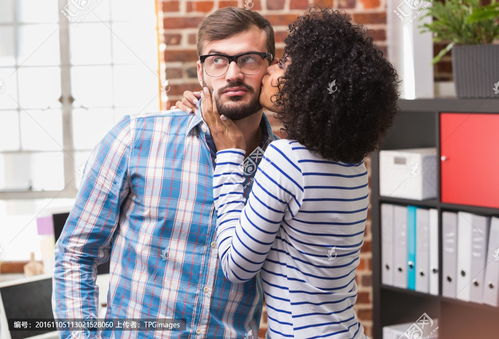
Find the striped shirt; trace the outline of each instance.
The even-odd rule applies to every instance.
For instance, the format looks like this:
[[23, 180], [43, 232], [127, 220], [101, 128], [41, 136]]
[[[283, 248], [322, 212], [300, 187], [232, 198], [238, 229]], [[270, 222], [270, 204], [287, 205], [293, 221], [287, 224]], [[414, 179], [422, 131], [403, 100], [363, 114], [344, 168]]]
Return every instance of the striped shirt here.
[[[177, 110], [126, 117], [110, 131], [96, 149], [87, 164], [84, 179], [73, 208], [57, 244], [52, 304], [55, 318], [96, 319], [97, 313], [96, 266], [110, 257], [110, 284], [107, 299], [106, 319], [171, 319], [185, 322], [185, 330], [127, 331], [108, 331], [101, 334], [103, 338], [248, 338], [258, 333], [262, 296], [260, 283], [255, 278], [246, 284], [235, 284], [225, 279], [219, 264], [215, 238], [216, 226], [212, 187], [215, 151], [208, 146], [207, 136], [208, 130], [198, 111], [194, 116]], [[261, 127], [267, 138], [274, 139], [270, 125], [264, 115]], [[62, 338], [70, 337], [69, 331], [63, 331]]]
[[364, 163], [351, 164], [328, 161], [311, 152], [298, 142], [282, 139], [271, 143], [265, 152], [256, 174], [251, 193], [246, 201], [242, 194], [241, 164], [245, 152], [236, 148], [217, 152], [214, 180], [214, 197], [217, 210], [217, 244], [225, 277], [234, 282], [247, 282], [260, 271], [268, 314], [270, 338], [365, 338], [364, 331], [353, 308], [357, 295], [355, 276], [363, 241], [368, 208], [368, 175]]

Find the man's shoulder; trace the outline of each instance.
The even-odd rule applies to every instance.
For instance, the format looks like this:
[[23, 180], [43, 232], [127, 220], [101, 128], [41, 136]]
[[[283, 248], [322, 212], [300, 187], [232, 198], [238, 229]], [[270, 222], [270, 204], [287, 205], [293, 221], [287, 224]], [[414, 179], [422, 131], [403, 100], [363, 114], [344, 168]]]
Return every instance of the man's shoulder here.
[[145, 121], [149, 121], [154, 122], [160, 120], [176, 120], [180, 121], [183, 119], [192, 119], [193, 115], [192, 113], [188, 113], [178, 109], [171, 110], [166, 110], [162, 111], [148, 112], [136, 114], [131, 114], [129, 119], [136, 120]]
[[131, 114], [129, 117], [131, 125], [133, 129], [153, 129], [164, 128], [169, 130], [173, 127], [176, 127], [177, 132], [180, 132], [184, 127], [186, 131], [192, 124], [196, 116], [193, 114], [177, 109], [171, 110]]

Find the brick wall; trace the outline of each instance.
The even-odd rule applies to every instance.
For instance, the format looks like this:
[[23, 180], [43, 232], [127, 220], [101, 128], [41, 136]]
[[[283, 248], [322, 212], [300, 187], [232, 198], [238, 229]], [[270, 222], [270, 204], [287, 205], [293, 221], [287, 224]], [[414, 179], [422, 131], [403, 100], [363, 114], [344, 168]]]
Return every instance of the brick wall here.
[[[163, 97], [164, 105], [167, 109], [179, 98], [185, 90], [194, 90], [199, 88], [196, 72], [196, 38], [197, 26], [205, 16], [216, 9], [231, 6], [241, 6], [252, 1], [216, 0], [199, 0], [195, 1], [187, 0], [163, 0], [161, 11], [163, 25], [161, 50], [165, 52], [161, 69], [165, 78], [164, 84], [167, 94]], [[329, 7], [341, 9], [352, 15], [353, 21], [365, 25], [368, 29], [376, 44], [386, 52], [386, 0], [253, 0], [253, 9], [265, 16], [273, 24], [276, 37], [276, 50], [277, 57], [281, 57], [284, 45], [283, 41], [287, 34], [288, 24], [304, 13], [309, 7]], [[365, 242], [361, 255], [360, 265], [358, 269], [357, 280], [359, 292], [356, 308], [358, 315], [366, 330], [367, 335], [372, 336], [372, 283], [371, 234], [371, 222], [369, 213]], [[280, 123], [271, 117], [271, 121], [275, 131], [279, 134]], [[266, 323], [263, 319], [260, 335], [264, 336]]]
[[[445, 81], [453, 81], [452, 68], [452, 51], [445, 56], [444, 56], [440, 62], [434, 65], [434, 79], [436, 82]], [[447, 43], [434, 43], [434, 56], [438, 55], [439, 52], [447, 46]]]
[[[166, 108], [170, 107], [182, 94], [184, 90], [195, 89], [199, 87], [196, 76], [196, 38], [197, 26], [205, 16], [216, 9], [231, 6], [237, 6], [242, 7], [244, 1], [249, 2], [250, 0], [165, 0], [161, 1], [163, 21], [162, 48], [164, 55], [162, 71], [166, 73], [166, 80], [164, 84], [167, 91], [167, 98], [164, 97]], [[386, 52], [386, 19], [385, 0], [251, 0], [253, 4], [252, 9], [257, 11], [266, 17], [274, 26], [276, 38], [276, 51], [277, 57], [281, 57], [284, 45], [283, 41], [287, 34], [288, 24], [292, 22], [309, 7], [331, 7], [341, 9], [352, 15], [354, 22], [366, 25], [370, 34], [378, 45]]]

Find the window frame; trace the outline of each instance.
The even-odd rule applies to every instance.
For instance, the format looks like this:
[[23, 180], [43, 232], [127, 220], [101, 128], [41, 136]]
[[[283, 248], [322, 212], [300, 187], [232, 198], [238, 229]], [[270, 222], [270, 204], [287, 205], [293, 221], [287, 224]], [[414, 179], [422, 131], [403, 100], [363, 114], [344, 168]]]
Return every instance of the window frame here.
[[[75, 198], [78, 191], [76, 184], [75, 157], [76, 153], [83, 151], [75, 148], [73, 130], [73, 110], [79, 109], [73, 105], [74, 99], [72, 96], [71, 87], [72, 82], [71, 75], [71, 71], [73, 67], [79, 65], [72, 65], [70, 55], [71, 48], [70, 33], [71, 20], [66, 17], [65, 10], [68, 0], [58, 0], [58, 17], [60, 60], [57, 66], [60, 71], [60, 85], [61, 95], [59, 99], [61, 106], [57, 108], [61, 112], [62, 130], [62, 150], [51, 151], [49, 150], [23, 150], [22, 147], [18, 150], [6, 151], [0, 151], [0, 154], [6, 154], [10, 153], [21, 154], [44, 153], [58, 153], [62, 152], [63, 158], [64, 182], [63, 190], [4, 190], [0, 189], [0, 200], [33, 199], [44, 199]], [[19, 5], [15, 0], [13, 3], [14, 21], [9, 23], [0, 23], [0, 27], [12, 27], [15, 35], [14, 44], [15, 55], [16, 61], [14, 67], [16, 73], [24, 66], [18, 64], [18, 35], [20, 22], [16, 19]], [[160, 57], [159, 38], [159, 7], [158, 0], [152, 0], [154, 7], [154, 11], [156, 22], [155, 32], [158, 43], [156, 47], [156, 51], [158, 76], [158, 98], [162, 98], [161, 87]], [[17, 108], [11, 110], [17, 112], [19, 120], [23, 109], [18, 103]], [[158, 100], [159, 110], [163, 109], [163, 100]], [[111, 67], [114, 67], [114, 61], [111, 61]], [[19, 130], [22, 126], [19, 122]]]

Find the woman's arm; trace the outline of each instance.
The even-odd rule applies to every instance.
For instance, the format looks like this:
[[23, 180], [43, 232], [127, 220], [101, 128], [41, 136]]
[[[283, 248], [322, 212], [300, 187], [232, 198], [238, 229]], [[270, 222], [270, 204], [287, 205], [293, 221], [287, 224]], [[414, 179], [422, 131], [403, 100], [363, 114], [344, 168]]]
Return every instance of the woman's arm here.
[[204, 87], [201, 107], [202, 115], [210, 130], [218, 151], [214, 176], [214, 202], [217, 209], [217, 240], [220, 260], [225, 276], [233, 282], [243, 282], [252, 278], [261, 268], [273, 243], [282, 221], [287, 210], [294, 216], [300, 208], [303, 189], [301, 171], [294, 158], [287, 140], [274, 141], [269, 145], [257, 170], [251, 191], [246, 206], [243, 192], [244, 172], [242, 166], [244, 159], [246, 143], [242, 132], [231, 120], [219, 115], [215, 104], [215, 97]]
[[242, 165], [245, 151], [234, 148], [222, 150], [217, 153], [214, 181], [214, 197], [217, 210], [217, 240], [220, 260], [226, 278], [234, 282], [243, 282], [252, 278], [261, 268], [271, 248], [282, 221], [288, 210], [294, 216], [300, 208], [303, 189], [301, 172], [286, 139], [273, 142], [269, 145], [257, 170], [251, 192], [245, 205], [243, 194], [243, 185], [244, 179]]

